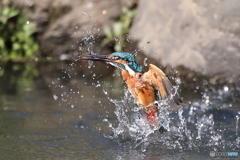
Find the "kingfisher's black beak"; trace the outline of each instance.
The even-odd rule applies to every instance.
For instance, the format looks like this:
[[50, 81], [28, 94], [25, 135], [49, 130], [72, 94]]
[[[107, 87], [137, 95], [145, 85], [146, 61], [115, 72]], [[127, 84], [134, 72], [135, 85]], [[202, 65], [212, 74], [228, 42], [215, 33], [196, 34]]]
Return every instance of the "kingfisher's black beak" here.
[[84, 60], [99, 61], [112, 62], [112, 59], [108, 58], [108, 55], [82, 55], [84, 56], [79, 56], [81, 57], [77, 59], [80, 60]]

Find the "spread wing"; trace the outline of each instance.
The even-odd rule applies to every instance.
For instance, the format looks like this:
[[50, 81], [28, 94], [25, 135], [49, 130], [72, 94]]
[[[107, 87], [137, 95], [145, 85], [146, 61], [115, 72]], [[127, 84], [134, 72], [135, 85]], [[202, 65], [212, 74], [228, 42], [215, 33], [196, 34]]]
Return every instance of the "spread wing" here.
[[152, 64], [149, 64], [149, 70], [143, 74], [143, 78], [150, 82], [155, 88], [157, 88], [161, 97], [161, 99], [165, 99], [170, 96], [172, 95], [173, 97], [174, 102], [178, 105], [182, 102], [177, 93], [175, 94], [174, 88], [173, 87], [171, 83], [166, 76], [159, 68]]

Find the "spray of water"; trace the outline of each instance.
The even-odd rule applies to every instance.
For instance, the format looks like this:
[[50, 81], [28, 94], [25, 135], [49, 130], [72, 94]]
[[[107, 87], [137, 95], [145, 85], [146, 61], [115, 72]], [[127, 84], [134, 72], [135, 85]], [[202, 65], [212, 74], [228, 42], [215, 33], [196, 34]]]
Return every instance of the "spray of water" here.
[[[118, 121], [118, 125], [115, 129], [113, 126], [107, 119], [104, 119], [104, 122], [107, 122], [112, 131], [112, 135], [105, 135], [109, 138], [117, 140], [120, 144], [123, 142], [132, 143], [132, 147], [136, 148], [140, 147], [142, 151], [145, 151], [147, 146], [152, 142], [154, 143], [160, 140], [158, 136], [155, 136], [160, 134], [158, 130], [160, 126], [155, 128], [151, 128], [149, 125], [144, 112], [141, 107], [136, 104], [133, 97], [132, 97], [130, 93], [126, 88], [124, 92], [124, 97], [120, 101], [113, 99], [110, 98], [106, 91], [104, 91], [108, 98], [116, 107], [115, 113]], [[156, 101], [155, 103], [157, 104], [159, 112], [158, 118], [159, 122], [165, 129], [169, 130], [170, 123], [171, 121], [169, 115], [169, 109], [170, 105], [169, 104], [169, 100], [165, 100], [167, 101]]]
[[204, 92], [202, 102], [195, 102], [187, 104], [184, 104], [184, 107], [176, 111], [172, 111], [168, 101], [164, 102], [157, 102], [159, 107], [159, 116], [158, 118], [160, 123], [167, 128], [168, 132], [161, 134], [155, 129], [151, 129], [148, 124], [142, 113], [140, 108], [135, 104], [133, 99], [129, 92], [125, 89], [125, 95], [121, 101], [114, 100], [109, 98], [110, 101], [115, 104], [116, 108], [115, 113], [117, 117], [118, 121], [118, 127], [114, 128], [110, 122], [105, 119], [112, 131], [112, 135], [108, 135], [107, 137], [113, 139], [118, 140], [120, 144], [127, 143], [131, 143], [133, 148], [136, 148], [140, 147], [143, 152], [146, 150], [148, 145], [159, 143], [163, 148], [186, 150], [198, 150], [210, 148], [220, 148], [220, 150], [233, 149], [239, 146], [240, 138], [238, 138], [238, 131], [239, 115], [236, 116], [236, 121], [235, 136], [227, 137], [224, 131], [227, 129], [222, 127], [220, 123], [216, 122], [213, 114], [215, 114], [209, 105], [211, 101], [209, 96], [206, 94], [209, 94]]

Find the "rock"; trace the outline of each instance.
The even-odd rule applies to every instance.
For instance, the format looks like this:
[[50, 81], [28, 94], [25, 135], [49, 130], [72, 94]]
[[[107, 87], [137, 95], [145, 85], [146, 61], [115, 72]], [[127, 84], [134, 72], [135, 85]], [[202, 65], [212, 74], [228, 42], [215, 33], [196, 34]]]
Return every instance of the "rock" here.
[[89, 53], [92, 52], [100, 54], [105, 49], [106, 53], [106, 48], [102, 47], [101, 39], [102, 41], [104, 34], [103, 27], [107, 26], [111, 26], [115, 19], [120, 16], [121, 12], [121, 5], [120, 0], [116, 0], [112, 1], [104, 0], [101, 1], [97, 0], [59, 0], [55, 1], [49, 0], [33, 0], [29, 1], [21, 0], [17, 1], [11, 0], [14, 6], [22, 8], [25, 6], [29, 6], [30, 8], [27, 14], [30, 20], [36, 24], [38, 33], [38, 38], [40, 42], [40, 47], [41, 53], [47, 56], [59, 56], [64, 53], [81, 52], [85, 52]]
[[239, 80], [240, 70], [240, 1], [236, 0], [228, 1], [224, 0], [224, 1], [217, 0], [209, 2], [208, 0], [203, 1], [191, 0], [187, 0], [183, 1], [179, 0], [171, 1], [166, 1], [152, 0], [153, 1], [143, 0], [139, 2], [139, 7], [130, 32], [131, 39], [138, 42], [138, 46], [147, 56], [155, 59], [165, 65], [171, 65], [175, 67], [179, 66], [183, 66], [189, 69], [203, 74], [209, 76], [216, 75], [233, 76]]

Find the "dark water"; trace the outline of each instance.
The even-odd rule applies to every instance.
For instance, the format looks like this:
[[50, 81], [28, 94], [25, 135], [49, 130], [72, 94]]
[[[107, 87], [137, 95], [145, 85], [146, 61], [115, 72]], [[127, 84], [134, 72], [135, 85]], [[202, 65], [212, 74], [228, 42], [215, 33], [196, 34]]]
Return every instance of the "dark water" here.
[[[54, 71], [48, 70], [48, 74], [52, 76], [43, 76], [35, 79], [33, 83], [23, 83], [24, 85], [14, 92], [10, 86], [12, 93], [4, 85], [10, 85], [5, 81], [1, 81], [2, 88], [0, 100], [0, 159], [114, 159], [118, 160], [125, 159], [145, 159], [149, 160], [162, 159], [212, 159], [209, 152], [235, 152], [240, 153], [239, 148], [240, 139], [239, 120], [240, 113], [239, 106], [240, 105], [239, 94], [240, 88], [236, 87], [229, 87], [224, 85], [217, 89], [209, 87], [208, 89], [203, 91], [182, 89], [180, 93], [184, 100], [184, 103], [179, 110], [174, 104], [168, 102], [162, 107], [159, 119], [163, 124], [167, 126], [168, 131], [162, 134], [150, 130], [144, 127], [144, 119], [138, 118], [142, 115], [136, 110], [136, 106], [128, 92], [122, 90], [123, 86], [120, 79], [116, 80], [118, 76], [111, 76], [105, 79], [96, 75], [91, 79], [86, 78], [83, 74], [75, 74], [80, 76], [68, 75], [68, 80], [64, 82], [65, 78]], [[238, 159], [239, 157], [225, 157], [223, 158], [227, 158]], [[64, 74], [71, 73], [63, 69]]]

